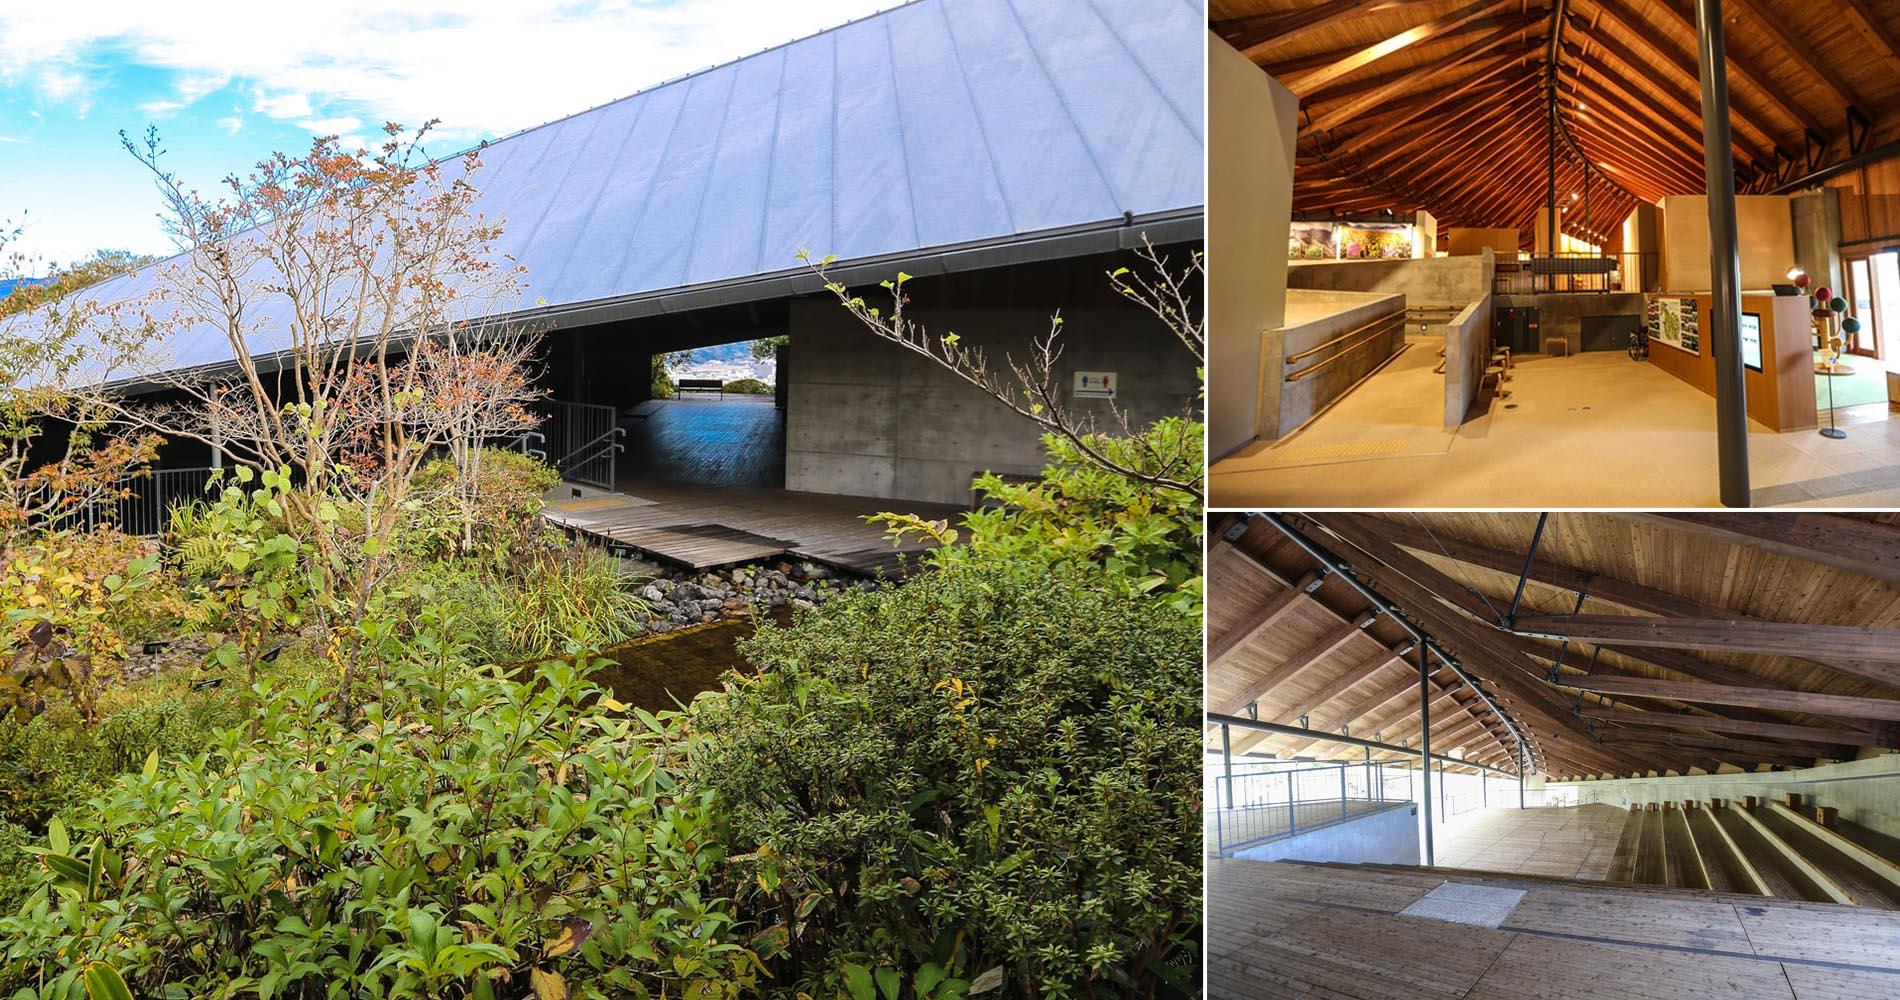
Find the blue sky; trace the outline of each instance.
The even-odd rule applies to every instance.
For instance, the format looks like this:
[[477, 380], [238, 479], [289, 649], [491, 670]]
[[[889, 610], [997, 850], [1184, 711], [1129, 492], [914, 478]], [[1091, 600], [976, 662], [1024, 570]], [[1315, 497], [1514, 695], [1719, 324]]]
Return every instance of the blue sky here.
[[169, 151], [164, 164], [193, 186], [206, 190], [274, 150], [304, 150], [315, 133], [370, 142], [381, 123], [443, 119], [429, 148], [436, 156], [590, 107], [688, 72], [737, 58], [896, 4], [899, 0], [623, 0], [494, 3], [489, 0], [409, 0], [394, 12], [386, 0], [325, 0], [280, 17], [255, 0], [5, 0], [0, 3], [0, 220], [27, 225], [18, 248], [49, 261], [68, 262], [100, 249], [169, 252], [149, 174], [118, 146], [120, 129], [136, 137], [156, 124]]

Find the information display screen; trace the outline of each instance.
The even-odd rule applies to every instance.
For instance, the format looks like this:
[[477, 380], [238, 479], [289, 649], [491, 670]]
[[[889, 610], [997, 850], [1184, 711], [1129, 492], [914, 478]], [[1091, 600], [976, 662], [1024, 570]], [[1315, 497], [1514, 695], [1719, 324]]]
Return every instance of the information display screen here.
[[1759, 372], [1763, 371], [1762, 362], [1762, 341], [1761, 318], [1759, 314], [1742, 313], [1740, 317], [1740, 331], [1741, 353], [1745, 366], [1749, 369]]

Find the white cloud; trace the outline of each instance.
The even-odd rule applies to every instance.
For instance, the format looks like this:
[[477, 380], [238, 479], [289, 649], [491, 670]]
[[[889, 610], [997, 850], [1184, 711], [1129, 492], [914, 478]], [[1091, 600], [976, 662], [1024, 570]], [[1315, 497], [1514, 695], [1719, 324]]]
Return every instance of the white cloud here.
[[582, 110], [693, 70], [727, 61], [893, 5], [899, 0], [810, 0], [799, 5], [776, 0], [604, 0], [500, 3], [471, 0], [413, 0], [403, 12], [390, 12], [384, 0], [339, 0], [300, 7], [293, 23], [261, 16], [252, 0], [199, 0], [157, 5], [146, 0], [73, 0], [62, 4], [28, 3], [0, 9], [0, 82], [30, 80], [44, 98], [72, 107], [88, 98], [87, 61], [117, 58], [182, 74], [175, 94], [138, 97], [187, 104], [235, 79], [253, 87], [254, 112], [291, 122], [348, 116], [415, 124], [437, 116], [444, 136], [506, 133]]

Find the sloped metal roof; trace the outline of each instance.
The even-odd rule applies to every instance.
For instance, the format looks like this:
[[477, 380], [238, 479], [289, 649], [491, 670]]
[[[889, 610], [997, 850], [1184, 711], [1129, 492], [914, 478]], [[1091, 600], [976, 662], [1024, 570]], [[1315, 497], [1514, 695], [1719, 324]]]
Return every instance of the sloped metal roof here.
[[[795, 254], [836, 255], [842, 278], [885, 277], [899, 263], [918, 275], [1135, 245], [1144, 231], [1158, 242], [1199, 237], [1203, 207], [1205, 22], [1193, 0], [916, 0], [905, 5], [498, 140], [484, 153], [482, 212], [506, 221], [498, 249], [527, 267], [525, 301], [558, 324], [590, 322], [791, 294], [817, 287]], [[221, 335], [171, 345], [170, 367], [196, 367], [230, 360]], [[148, 269], [97, 287], [113, 298], [140, 295], [152, 279]]]

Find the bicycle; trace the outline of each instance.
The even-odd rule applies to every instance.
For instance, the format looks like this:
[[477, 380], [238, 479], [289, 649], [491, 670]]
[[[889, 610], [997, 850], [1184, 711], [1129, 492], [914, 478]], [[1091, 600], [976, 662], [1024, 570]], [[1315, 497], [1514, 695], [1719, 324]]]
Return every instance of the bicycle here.
[[1650, 352], [1649, 343], [1649, 334], [1646, 326], [1639, 326], [1628, 334], [1628, 345], [1627, 352], [1633, 361], [1641, 362], [1647, 360]]

